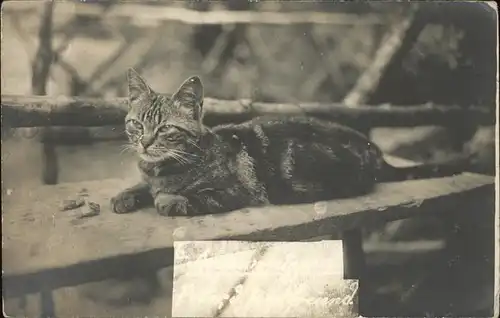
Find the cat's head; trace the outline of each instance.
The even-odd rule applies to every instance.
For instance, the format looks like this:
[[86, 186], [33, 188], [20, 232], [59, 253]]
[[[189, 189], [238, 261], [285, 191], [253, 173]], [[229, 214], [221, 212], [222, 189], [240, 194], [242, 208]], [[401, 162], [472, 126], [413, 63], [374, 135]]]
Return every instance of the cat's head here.
[[175, 159], [182, 163], [187, 163], [193, 160], [201, 151], [198, 145], [199, 139], [203, 132], [202, 117], [203, 95], [203, 86], [199, 77], [193, 76], [187, 79], [171, 97], [156, 93], [135, 70], [129, 68], [128, 73], [129, 105], [129, 111], [125, 119], [125, 126], [129, 141], [142, 159], [149, 162], [156, 162], [168, 159]]

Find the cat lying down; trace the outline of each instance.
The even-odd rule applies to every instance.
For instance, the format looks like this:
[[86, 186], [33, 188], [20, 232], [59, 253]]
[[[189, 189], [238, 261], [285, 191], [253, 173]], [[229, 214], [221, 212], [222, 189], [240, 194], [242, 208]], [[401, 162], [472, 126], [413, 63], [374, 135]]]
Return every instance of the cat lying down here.
[[399, 168], [394, 167], [385, 162], [379, 148], [359, 132], [336, 123], [305, 116], [261, 116], [240, 124], [218, 126], [210, 129], [202, 125], [203, 105], [203, 86], [200, 79], [195, 76], [186, 80], [174, 95], [170, 97], [154, 92], [135, 70], [128, 70], [129, 99], [129, 111], [125, 119], [126, 130], [131, 148], [138, 153], [143, 182], [123, 191], [110, 200], [114, 213], [128, 213], [143, 207], [154, 205], [160, 215], [196, 215], [225, 212], [250, 206], [303, 203], [346, 197], [358, 196], [371, 191], [377, 182], [397, 181], [415, 178], [443, 177], [459, 173], [466, 167], [466, 160]]

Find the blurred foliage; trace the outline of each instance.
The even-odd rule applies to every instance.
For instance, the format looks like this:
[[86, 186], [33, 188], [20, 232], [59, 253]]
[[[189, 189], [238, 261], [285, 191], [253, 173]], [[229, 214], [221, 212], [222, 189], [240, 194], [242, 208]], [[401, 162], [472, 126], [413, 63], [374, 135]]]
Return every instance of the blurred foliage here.
[[455, 70], [457, 67], [461, 57], [459, 45], [464, 36], [464, 31], [458, 29], [453, 25], [448, 27], [436, 24], [429, 24], [420, 35], [418, 45], [413, 48], [405, 62], [406, 62], [404, 66], [406, 70], [417, 74], [419, 67], [419, 63], [426, 59], [435, 59], [437, 62], [445, 64], [450, 70]]
[[[72, 17], [55, 14], [54, 42], [61, 42], [61, 38], [71, 38], [71, 45], [61, 52], [61, 58], [69, 60], [81, 77], [71, 91], [64, 91], [65, 83], [55, 83], [62, 88], [53, 93], [59, 94], [88, 95], [81, 83], [91, 78], [91, 70], [105, 72], [107, 67], [104, 61], [115, 54], [111, 48], [129, 45], [154, 33], [157, 38], [145, 54], [117, 68], [103, 86], [100, 96], [123, 96], [126, 92], [124, 68], [132, 66], [144, 75], [157, 90], [167, 92], [174, 90], [186, 76], [200, 74], [205, 82], [207, 96], [228, 99], [243, 98], [279, 102], [314, 101], [324, 102], [339, 101], [348, 93], [364, 70], [369, 66], [391, 22], [404, 16], [409, 8], [418, 5], [433, 10], [434, 20], [426, 26], [413, 46], [400, 65], [383, 79], [379, 88], [370, 99], [371, 103], [415, 104], [429, 102], [464, 105], [481, 104], [492, 105], [494, 100], [495, 62], [493, 31], [494, 20], [488, 19], [479, 4], [457, 10], [460, 6], [448, 4], [369, 2], [341, 2], [321, 1], [307, 2], [285, 1], [265, 1], [253, 2], [233, 0], [225, 2], [195, 1], [146, 1], [141, 4], [183, 7], [202, 11], [211, 10], [313, 11], [347, 13], [357, 16], [350, 25], [305, 24], [287, 25], [239, 25], [232, 27], [225, 25], [193, 25], [172, 21], [164, 21], [159, 25], [137, 24], [133, 18], [108, 19], [106, 15], [91, 17], [76, 14]], [[366, 14], [378, 14], [387, 21], [387, 25], [357, 25], [356, 20], [362, 21]], [[99, 6], [110, 10], [121, 4], [117, 1], [87, 1], [87, 6]], [[36, 34], [37, 24], [25, 18], [27, 32]], [[92, 47], [92, 49], [76, 52], [76, 47]], [[464, 15], [464, 11], [476, 14]]]

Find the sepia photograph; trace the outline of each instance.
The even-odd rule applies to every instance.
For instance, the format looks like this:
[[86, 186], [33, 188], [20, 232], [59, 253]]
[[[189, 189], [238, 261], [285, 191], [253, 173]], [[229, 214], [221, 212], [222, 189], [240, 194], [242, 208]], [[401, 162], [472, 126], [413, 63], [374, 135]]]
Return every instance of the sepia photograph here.
[[500, 295], [498, 185], [498, 7], [495, 1], [424, 1], [160, 0], [9, 0], [1, 5], [1, 157], [2, 211], [2, 304], [5, 317], [295, 317], [498, 317]]

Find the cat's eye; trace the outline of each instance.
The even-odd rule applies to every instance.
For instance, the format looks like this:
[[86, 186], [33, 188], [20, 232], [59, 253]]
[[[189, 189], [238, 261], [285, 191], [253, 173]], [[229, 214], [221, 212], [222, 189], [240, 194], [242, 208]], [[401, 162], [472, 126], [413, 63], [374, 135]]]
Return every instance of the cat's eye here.
[[178, 129], [176, 127], [170, 126], [164, 126], [158, 129], [158, 131], [159, 133], [164, 134], [174, 134], [178, 132]]
[[176, 127], [170, 126], [163, 126], [158, 129], [158, 133], [164, 136], [162, 137], [169, 141], [174, 141], [178, 139], [179, 137], [179, 131]]
[[132, 120], [128, 120], [127, 123], [130, 127], [137, 130], [141, 130], [143, 129], [143, 125], [138, 121], [134, 119], [130, 119]]

